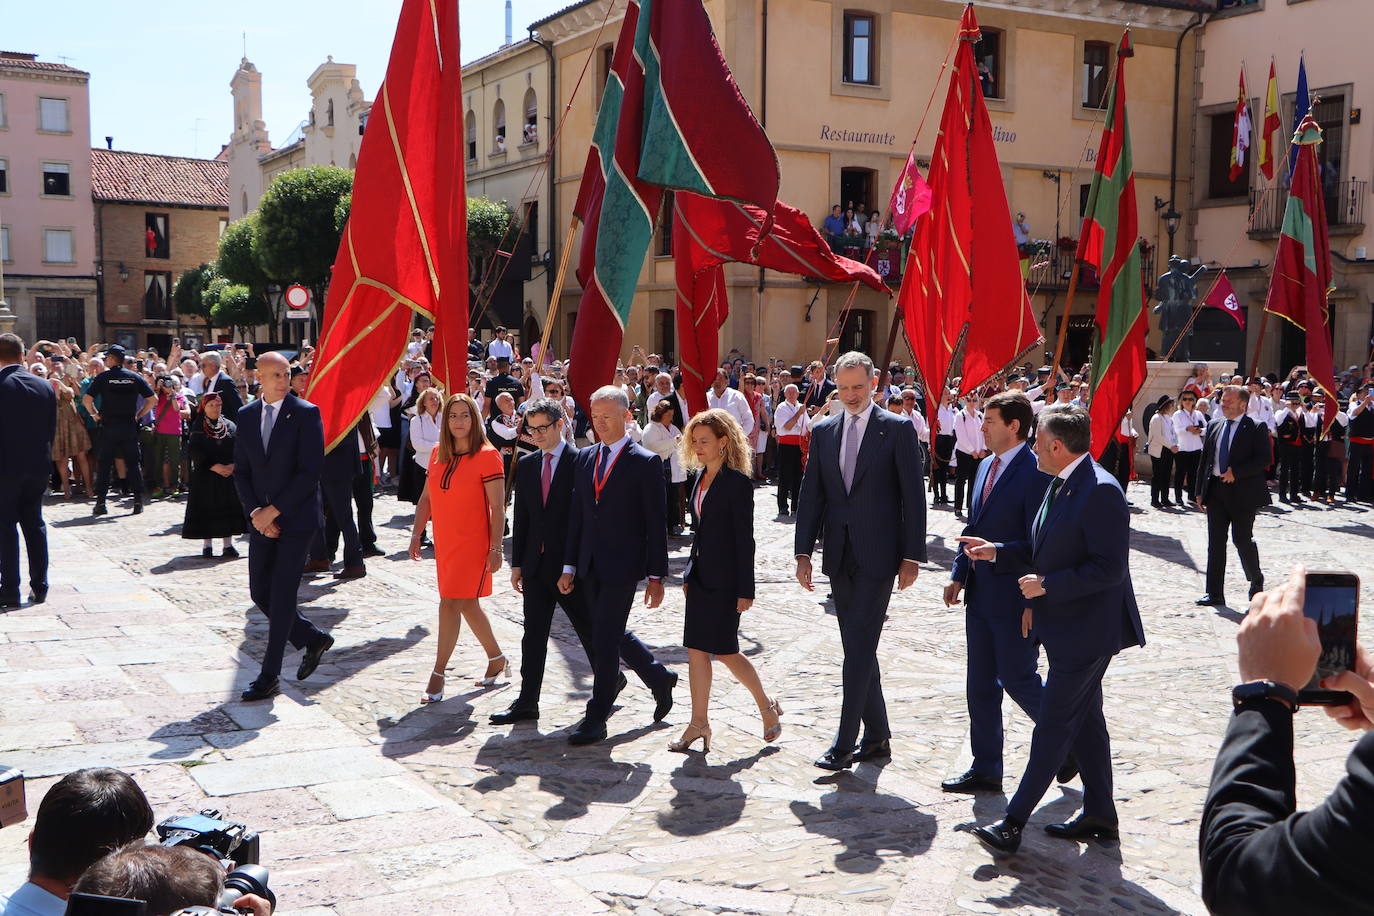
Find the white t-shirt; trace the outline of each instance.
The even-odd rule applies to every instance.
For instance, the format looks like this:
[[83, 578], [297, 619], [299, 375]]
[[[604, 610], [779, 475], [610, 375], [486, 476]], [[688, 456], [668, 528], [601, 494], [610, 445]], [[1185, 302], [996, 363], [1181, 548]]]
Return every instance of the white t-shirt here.
[[388, 429], [392, 426], [390, 410], [391, 390], [389, 386], [384, 386], [375, 395], [368, 408], [374, 427], [378, 429]]

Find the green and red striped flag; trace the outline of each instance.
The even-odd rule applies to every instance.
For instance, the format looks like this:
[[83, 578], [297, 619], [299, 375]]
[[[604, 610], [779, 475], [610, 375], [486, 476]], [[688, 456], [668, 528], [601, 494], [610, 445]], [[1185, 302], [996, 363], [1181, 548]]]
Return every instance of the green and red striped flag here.
[[1337, 413], [1337, 404], [1328, 298], [1333, 286], [1327, 223], [1319, 176], [1316, 148], [1322, 141], [1321, 129], [1309, 110], [1300, 123], [1293, 138], [1293, 148], [1298, 151], [1265, 306], [1266, 311], [1282, 316], [1306, 333], [1306, 362], [1310, 377], [1326, 391], [1323, 427], [1328, 427]]
[[570, 352], [569, 380], [575, 397], [584, 401], [596, 388], [611, 382], [642, 265], [651, 242], [664, 188], [688, 190], [709, 197], [730, 199], [763, 208], [770, 224], [780, 182], [776, 153], [733, 80], [700, 0], [629, 0], [574, 213], [585, 225], [577, 275], [584, 289]]
[[1098, 457], [1112, 440], [1122, 418], [1146, 378], [1145, 341], [1147, 322], [1137, 220], [1137, 205], [1127, 113], [1124, 67], [1126, 59], [1134, 55], [1129, 30], [1125, 31], [1119, 46], [1116, 72], [1108, 95], [1106, 119], [1077, 252], [1077, 259], [1096, 268], [1100, 277], [1095, 320], [1095, 333], [1091, 379], [1092, 454]]

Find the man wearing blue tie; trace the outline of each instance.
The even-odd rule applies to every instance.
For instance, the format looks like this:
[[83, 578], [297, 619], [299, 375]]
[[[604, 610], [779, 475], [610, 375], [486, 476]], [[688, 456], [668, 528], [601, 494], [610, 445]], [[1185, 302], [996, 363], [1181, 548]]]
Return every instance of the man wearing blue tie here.
[[[1021, 621], [1027, 602], [1020, 590], [1018, 578], [1032, 570], [1007, 559], [997, 564], [972, 560], [962, 551], [956, 557], [944, 598], [947, 607], [957, 603], [965, 591], [967, 655], [966, 688], [973, 762], [965, 774], [942, 782], [942, 789], [952, 792], [1001, 791], [1003, 771], [1002, 700], [1005, 691], [1033, 721], [1038, 715], [1042, 685], [1037, 669], [1038, 643], [1021, 632]], [[1011, 390], [992, 397], [985, 406], [981, 431], [992, 454], [981, 461], [973, 484], [972, 507], [963, 536], [977, 536], [994, 543], [1026, 540], [1051, 479], [1037, 467], [1034, 453], [1025, 445], [1035, 418], [1029, 398]]]
[[245, 701], [266, 699], [279, 692], [278, 678], [287, 641], [305, 651], [296, 678], [302, 681], [317, 668], [322, 654], [333, 645], [334, 639], [314, 626], [297, 608], [297, 590], [315, 532], [324, 525], [319, 483], [324, 459], [323, 429], [319, 408], [290, 392], [289, 363], [280, 353], [270, 352], [258, 358], [259, 398], [239, 411], [235, 451], [234, 481], [242, 505], [254, 528], [250, 534], [249, 583], [252, 600], [269, 619], [269, 636], [260, 674], [240, 696]]
[[1035, 450], [1039, 469], [1053, 476], [1026, 540], [996, 543], [975, 535], [958, 537], [970, 559], [994, 564], [1011, 563], [1017, 570], [1023, 599], [1041, 599], [1022, 613], [1021, 635], [1035, 634], [1045, 648], [1048, 666], [1025, 772], [1002, 820], [974, 829], [974, 836], [995, 852], [1014, 853], [1019, 847], [1026, 823], [1070, 753], [1076, 757], [1083, 781], [1083, 813], [1067, 822], [1045, 825], [1046, 833], [1061, 839], [1116, 838], [1119, 824], [1113, 800], [1110, 741], [1103, 712], [1101, 680], [1113, 656], [1129, 645], [1145, 645], [1129, 571], [1129, 511], [1119, 482], [1088, 455], [1092, 426], [1087, 409], [1069, 405], [1045, 408], [1039, 416]]
[[1249, 598], [1264, 589], [1264, 579], [1253, 534], [1254, 521], [1258, 510], [1272, 502], [1265, 477], [1272, 455], [1268, 426], [1247, 415], [1250, 393], [1245, 387], [1227, 385], [1220, 394], [1222, 417], [1210, 422], [1207, 428], [1198, 471], [1197, 504], [1206, 510], [1208, 522], [1208, 552], [1206, 574], [1206, 594], [1195, 601], [1196, 605], [1225, 605], [1224, 588], [1228, 529], [1237, 550], [1248, 584]]

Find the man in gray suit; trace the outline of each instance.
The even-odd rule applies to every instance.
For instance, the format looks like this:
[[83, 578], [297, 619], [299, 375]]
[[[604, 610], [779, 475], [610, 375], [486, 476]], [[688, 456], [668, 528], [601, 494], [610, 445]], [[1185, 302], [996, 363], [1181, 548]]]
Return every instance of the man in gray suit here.
[[[895, 576], [900, 589], [908, 588], [918, 577], [919, 562], [927, 559], [922, 459], [913, 425], [905, 418], [876, 407], [873, 401], [873, 363], [866, 355], [851, 351], [836, 361], [835, 382], [843, 410], [816, 424], [801, 489], [795, 531], [796, 577], [805, 590], [813, 590], [811, 556], [823, 527], [825, 540], [822, 571], [829, 577], [844, 650], [841, 719], [834, 744], [815, 764], [827, 770], [845, 770], [857, 761], [890, 758], [890, 734], [876, 654]], [[857, 744], [860, 724], [864, 727], [863, 741]]]

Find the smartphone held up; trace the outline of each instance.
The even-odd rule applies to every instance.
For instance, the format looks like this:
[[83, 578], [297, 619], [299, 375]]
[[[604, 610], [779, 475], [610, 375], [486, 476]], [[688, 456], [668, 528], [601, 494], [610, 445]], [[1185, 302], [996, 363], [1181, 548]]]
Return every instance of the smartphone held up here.
[[1353, 667], [1356, 659], [1359, 583], [1359, 577], [1351, 572], [1308, 571], [1306, 575], [1306, 594], [1303, 614], [1316, 622], [1319, 633], [1321, 651], [1312, 680], [1299, 691], [1299, 705], [1326, 706], [1340, 706], [1353, 702], [1350, 692], [1320, 688], [1322, 678], [1333, 677]]

